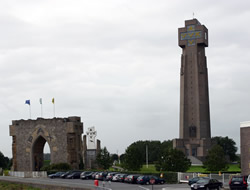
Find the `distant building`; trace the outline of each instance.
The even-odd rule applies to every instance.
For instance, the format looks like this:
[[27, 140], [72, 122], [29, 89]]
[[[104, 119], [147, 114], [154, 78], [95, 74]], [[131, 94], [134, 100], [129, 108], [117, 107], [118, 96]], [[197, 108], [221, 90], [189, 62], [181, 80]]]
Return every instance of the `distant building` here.
[[[99, 153], [101, 148], [101, 143], [99, 139], [95, 140], [96, 136], [97, 136], [97, 132], [95, 129], [95, 127], [90, 127], [86, 133], [88, 135], [84, 135], [83, 140], [83, 157], [84, 165], [86, 169], [90, 169], [97, 168], [96, 159], [97, 154]], [[88, 144], [87, 142], [88, 140]]]
[[250, 121], [240, 122], [240, 142], [241, 160], [241, 171], [242, 175], [249, 175], [250, 173]]
[[209, 102], [208, 79], [207, 65], [205, 51], [205, 47], [208, 47], [208, 29], [196, 19], [195, 19], [185, 21], [185, 27], [178, 29], [179, 41], [179, 45], [182, 49], [180, 76], [180, 114], [179, 139], [174, 139], [173, 144], [174, 147], [184, 152], [186, 156], [193, 156], [202, 160], [205, 158], [211, 145], [210, 119]]

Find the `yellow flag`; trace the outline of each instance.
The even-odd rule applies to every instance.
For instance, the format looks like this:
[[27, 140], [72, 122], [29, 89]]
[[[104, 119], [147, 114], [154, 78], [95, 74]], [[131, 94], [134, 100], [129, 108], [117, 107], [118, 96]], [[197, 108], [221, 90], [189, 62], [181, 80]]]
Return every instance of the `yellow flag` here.
[[53, 97], [52, 99], [52, 103], [54, 104], [55, 103], [55, 99]]

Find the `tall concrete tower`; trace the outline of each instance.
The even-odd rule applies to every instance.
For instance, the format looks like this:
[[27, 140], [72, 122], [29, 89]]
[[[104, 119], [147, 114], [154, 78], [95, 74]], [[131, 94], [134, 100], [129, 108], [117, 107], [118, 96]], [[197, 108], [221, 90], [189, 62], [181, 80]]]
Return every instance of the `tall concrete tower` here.
[[210, 119], [209, 102], [208, 81], [207, 66], [205, 52], [205, 47], [208, 47], [208, 29], [203, 25], [201, 25], [197, 19], [194, 19], [185, 21], [185, 27], [178, 29], [179, 46], [182, 48], [181, 62], [180, 77], [180, 124], [179, 139], [175, 139], [173, 143], [174, 147], [183, 151], [188, 156], [193, 156], [203, 159], [207, 154], [207, 152], [211, 145]]

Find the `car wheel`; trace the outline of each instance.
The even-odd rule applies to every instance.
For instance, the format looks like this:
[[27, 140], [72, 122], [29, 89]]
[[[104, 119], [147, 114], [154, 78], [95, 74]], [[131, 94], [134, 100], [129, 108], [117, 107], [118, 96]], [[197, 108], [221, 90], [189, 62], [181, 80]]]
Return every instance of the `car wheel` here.
[[164, 181], [159, 182], [162, 184], [164, 184]]
[[218, 185], [217, 190], [220, 190], [222, 188], [219, 186]]
[[206, 190], [209, 190], [209, 187], [206, 187]]

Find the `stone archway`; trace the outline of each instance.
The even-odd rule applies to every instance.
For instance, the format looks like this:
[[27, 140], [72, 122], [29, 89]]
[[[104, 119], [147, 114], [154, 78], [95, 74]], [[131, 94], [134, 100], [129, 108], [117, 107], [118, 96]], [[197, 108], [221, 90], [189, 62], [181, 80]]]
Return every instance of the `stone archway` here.
[[32, 170], [35, 171], [41, 171], [39, 170], [43, 167], [44, 159], [44, 147], [46, 142], [47, 142], [45, 138], [41, 136], [39, 136], [34, 142], [32, 149], [32, 154], [31, 152], [32, 158]]
[[45, 143], [47, 142], [50, 148], [51, 158], [51, 164], [64, 163], [68, 163], [74, 169], [79, 169], [80, 160], [82, 153], [82, 141], [81, 136], [83, 132], [83, 124], [81, 121], [80, 117], [70, 117], [68, 118], [59, 118], [47, 119], [39, 118], [36, 120], [20, 120], [12, 121], [12, 125], [10, 125], [10, 134], [13, 138], [12, 143], [13, 165], [13, 169], [16, 171], [39, 171], [43, 164], [43, 151]]

